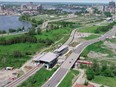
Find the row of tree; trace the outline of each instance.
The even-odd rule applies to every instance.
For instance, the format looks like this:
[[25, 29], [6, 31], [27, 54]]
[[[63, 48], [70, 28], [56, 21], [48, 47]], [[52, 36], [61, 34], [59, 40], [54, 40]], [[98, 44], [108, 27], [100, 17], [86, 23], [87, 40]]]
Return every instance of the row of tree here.
[[109, 65], [105, 63], [104, 64], [100, 63], [99, 63], [96, 61], [94, 61], [93, 65], [91, 67], [87, 67], [86, 73], [88, 81], [89, 80], [95, 79], [94, 78], [95, 74], [96, 75], [108, 77], [115, 77], [116, 75], [116, 66], [114, 65]]
[[22, 28], [14, 29], [9, 29], [9, 33], [18, 32], [26, 30], [25, 29], [23, 26]]
[[116, 23], [116, 22], [112, 22], [114, 23], [111, 23], [106, 26], [101, 26], [96, 29], [95, 33], [107, 32], [108, 31], [113, 28], [113, 27]]
[[0, 34], [4, 34], [7, 33], [4, 29], [3, 31], [1, 30], [0, 29]]
[[30, 21], [30, 15], [26, 14], [24, 14], [20, 16], [19, 19], [21, 21]]
[[28, 42], [33, 43], [37, 43], [37, 38], [33, 36], [26, 35], [22, 35], [22, 36], [12, 38], [7, 40], [5, 39], [0, 39], [0, 45], [9, 45], [19, 43], [24, 43]]
[[75, 25], [76, 24], [72, 22], [68, 22], [63, 21], [59, 22], [52, 22], [48, 25], [46, 30], [49, 31], [50, 30], [62, 28], [67, 27], [71, 27], [72, 29]]

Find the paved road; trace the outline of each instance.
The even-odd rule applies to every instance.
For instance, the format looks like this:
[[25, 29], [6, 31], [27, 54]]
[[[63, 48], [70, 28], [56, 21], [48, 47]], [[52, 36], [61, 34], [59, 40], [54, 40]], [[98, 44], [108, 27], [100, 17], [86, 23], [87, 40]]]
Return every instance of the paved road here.
[[85, 72], [85, 71], [81, 69], [79, 69], [79, 73], [78, 78], [75, 83], [74, 83], [72, 87], [76, 87], [74, 86], [78, 83], [81, 84], [85, 84], [84, 83], [86, 80], [85, 76], [84, 78]]
[[59, 68], [52, 76], [42, 87], [57, 87], [63, 79], [67, 74], [68, 72], [77, 60], [84, 49], [88, 46], [92, 44], [106, 39], [106, 37], [109, 37], [116, 34], [116, 26], [114, 27], [112, 27], [114, 28], [102, 36], [96, 39], [95, 39], [81, 43], [80, 45], [75, 48], [73, 52], [67, 59]]
[[25, 74], [13, 81], [4, 87], [18, 87], [16, 86], [20, 85], [20, 83], [24, 82], [26, 80], [31, 76], [41, 69], [44, 65], [41, 64], [39, 65], [34, 68], [33, 68], [30, 70]]
[[63, 44], [65, 45], [69, 45], [73, 40], [76, 33], [77, 29], [74, 29], [71, 33], [69, 39]]
[[43, 29], [47, 27], [50, 22], [55, 22], [65, 20], [75, 18], [77, 16], [74, 16], [72, 17], [60, 18], [61, 19], [50, 20], [43, 23], [41, 28]]

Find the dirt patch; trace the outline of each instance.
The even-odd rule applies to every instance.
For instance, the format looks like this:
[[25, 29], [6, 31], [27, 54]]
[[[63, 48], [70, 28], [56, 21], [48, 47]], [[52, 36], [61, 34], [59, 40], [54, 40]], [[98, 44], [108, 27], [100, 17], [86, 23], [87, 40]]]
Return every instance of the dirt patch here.
[[97, 58], [104, 57], [108, 56], [108, 54], [104, 54], [99, 52], [90, 51], [87, 56], [90, 58]]
[[110, 49], [116, 50], [116, 44], [112, 43], [109, 41], [105, 41], [104, 44], [106, 46], [109, 48], [112, 48]]

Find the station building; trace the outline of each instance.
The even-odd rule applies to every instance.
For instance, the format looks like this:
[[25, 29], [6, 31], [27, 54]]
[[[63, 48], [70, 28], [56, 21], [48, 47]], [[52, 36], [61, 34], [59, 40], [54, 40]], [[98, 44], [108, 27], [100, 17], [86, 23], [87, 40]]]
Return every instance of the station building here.
[[62, 55], [68, 51], [68, 46], [66, 45], [64, 45], [54, 51], [54, 53], [58, 54], [59, 56]]
[[48, 69], [53, 67], [57, 62], [58, 55], [52, 52], [49, 52], [45, 54], [45, 55], [38, 58], [34, 60], [36, 62], [34, 63], [40, 64], [44, 64], [46, 66], [44, 67]]

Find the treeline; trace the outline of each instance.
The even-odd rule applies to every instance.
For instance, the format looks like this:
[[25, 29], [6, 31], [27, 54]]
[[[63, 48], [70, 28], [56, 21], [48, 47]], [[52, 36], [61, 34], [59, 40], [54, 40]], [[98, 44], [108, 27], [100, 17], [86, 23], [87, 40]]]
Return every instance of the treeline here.
[[1, 30], [0, 29], [0, 34], [4, 34], [7, 33], [4, 29], [3, 31]]
[[30, 23], [31, 22], [33, 27], [37, 27], [37, 26], [42, 24], [43, 22], [43, 20], [37, 20], [33, 18], [34, 19], [30, 19]]
[[24, 31], [25, 29], [23, 26], [22, 28], [14, 29], [9, 29], [9, 33], [20, 32], [20, 31]]
[[30, 21], [30, 15], [26, 14], [24, 14], [20, 16], [19, 19], [21, 21]]
[[62, 28], [67, 27], [74, 28], [75, 24], [76, 23], [70, 22], [60, 21], [62, 22], [51, 22], [47, 27], [48, 30], [50, 30]]
[[28, 42], [33, 43], [37, 43], [37, 38], [33, 36], [26, 35], [22, 35], [22, 36], [12, 38], [7, 40], [3, 39], [0, 39], [0, 45], [8, 45], [20, 43], [24, 43]]
[[111, 23], [106, 26], [101, 26], [96, 29], [95, 32], [96, 33], [106, 32], [113, 28], [113, 27], [116, 23], [116, 22], [112, 22], [114, 23]]
[[109, 65], [105, 63], [101, 64], [103, 63], [99, 63], [96, 61], [94, 61], [93, 65], [90, 67], [91, 66], [87, 67], [86, 74], [87, 75], [87, 79], [90, 80], [94, 79], [95, 74], [97, 77], [97, 75], [101, 76], [110, 77], [115, 77], [116, 75], [116, 66], [114, 65]]

